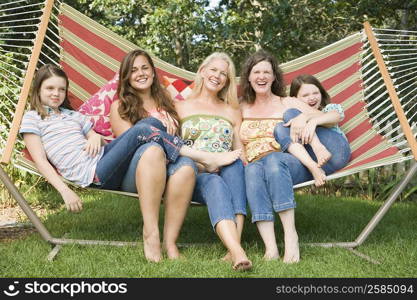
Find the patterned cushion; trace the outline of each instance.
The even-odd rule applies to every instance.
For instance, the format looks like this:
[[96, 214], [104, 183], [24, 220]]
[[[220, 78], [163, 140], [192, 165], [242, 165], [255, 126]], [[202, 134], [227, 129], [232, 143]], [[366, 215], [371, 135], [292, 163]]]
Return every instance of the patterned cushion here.
[[163, 75], [162, 80], [162, 85], [167, 89], [171, 96], [174, 100], [185, 100], [187, 96], [191, 93], [193, 87], [193, 83], [192, 82], [180, 79], [172, 78]]
[[111, 129], [110, 120], [109, 122], [110, 107], [113, 102], [118, 99], [117, 92], [118, 80], [119, 76], [117, 72], [114, 77], [108, 82], [97, 92], [88, 99], [85, 103], [80, 106], [78, 110], [85, 115], [90, 116], [92, 121], [94, 130], [98, 133], [106, 137], [110, 140], [114, 138]]
[[[118, 100], [117, 91], [118, 81], [119, 77], [117, 72], [114, 77], [107, 83], [96, 93], [90, 97], [87, 101], [80, 106], [78, 110], [82, 113], [90, 117], [93, 124], [93, 127], [96, 132], [106, 137], [107, 140], [112, 140], [114, 137], [111, 128], [109, 117], [111, 104], [116, 100]], [[174, 100], [184, 100], [190, 93], [192, 89], [192, 82], [179, 79], [162, 76], [161, 81], [162, 85], [167, 89]]]

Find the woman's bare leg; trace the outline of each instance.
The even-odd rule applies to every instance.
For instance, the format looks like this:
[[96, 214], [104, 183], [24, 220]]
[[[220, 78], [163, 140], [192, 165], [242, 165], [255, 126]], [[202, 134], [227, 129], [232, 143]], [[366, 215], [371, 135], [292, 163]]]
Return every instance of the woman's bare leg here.
[[165, 216], [163, 240], [163, 246], [169, 259], [175, 259], [179, 258], [180, 254], [176, 244], [186, 213], [190, 203], [195, 183], [195, 174], [193, 168], [189, 166], [184, 166], [177, 171], [173, 175], [169, 177], [167, 184], [164, 201], [165, 211]]
[[231, 220], [222, 220], [217, 223], [215, 228], [216, 232], [229, 252], [231, 256], [232, 263], [235, 270], [249, 270], [252, 266], [252, 262], [248, 258], [245, 252], [240, 243], [240, 240], [237, 228], [235, 222]]
[[295, 263], [300, 260], [300, 256], [298, 239], [298, 235], [296, 231], [295, 222], [295, 218], [294, 209], [289, 209], [278, 213], [283, 227], [284, 235], [285, 251], [283, 259], [284, 263]]
[[159, 211], [163, 193], [165, 189], [166, 181], [166, 161], [164, 152], [160, 147], [150, 146], [143, 154], [138, 164], [136, 172], [136, 183], [139, 199], [140, 207], [143, 218], [143, 237], [145, 257], [148, 261], [155, 262], [159, 262], [162, 258], [159, 229], [158, 225], [159, 217]]
[[[239, 245], [241, 242], [241, 237], [243, 230], [245, 215], [239, 214], [237, 214], [236, 217], [236, 226], [238, 238]], [[221, 260], [233, 262], [232, 261], [232, 257], [230, 252], [227, 252], [225, 256]]]
[[260, 221], [256, 222], [257, 227], [265, 246], [265, 250], [264, 259], [267, 260], [271, 260], [278, 259], [279, 257], [279, 253], [276, 241], [274, 225], [274, 221]]

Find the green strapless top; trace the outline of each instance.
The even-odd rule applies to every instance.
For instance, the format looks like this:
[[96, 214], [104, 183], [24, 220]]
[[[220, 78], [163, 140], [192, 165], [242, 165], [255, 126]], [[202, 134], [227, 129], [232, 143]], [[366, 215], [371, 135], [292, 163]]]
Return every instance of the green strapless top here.
[[187, 145], [195, 149], [210, 152], [227, 152], [232, 150], [233, 140], [233, 127], [231, 122], [225, 118], [220, 116], [198, 114], [200, 115], [192, 115], [185, 118], [180, 121], [181, 130], [181, 134]]

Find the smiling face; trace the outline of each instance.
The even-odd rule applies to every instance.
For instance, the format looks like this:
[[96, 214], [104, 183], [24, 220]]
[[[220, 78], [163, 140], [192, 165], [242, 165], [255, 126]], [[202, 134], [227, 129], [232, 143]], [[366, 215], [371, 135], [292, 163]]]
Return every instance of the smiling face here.
[[153, 82], [154, 73], [151, 65], [145, 56], [140, 55], [135, 58], [133, 63], [129, 79], [129, 84], [136, 90], [143, 93], [151, 89]]
[[39, 91], [39, 97], [41, 104], [47, 106], [51, 108], [57, 112], [64, 101], [66, 96], [66, 88], [67, 82], [65, 78], [57, 76], [53, 76], [44, 80], [41, 85]]
[[222, 59], [216, 58], [211, 61], [202, 69], [201, 74], [203, 81], [203, 85], [207, 90], [212, 91], [217, 93], [221, 91], [226, 84], [228, 79], [228, 63]]
[[266, 61], [262, 61], [254, 65], [249, 75], [249, 81], [252, 87], [256, 94], [263, 94], [271, 92], [271, 87], [275, 78], [273, 72], [272, 66], [270, 62]]
[[319, 108], [321, 103], [322, 97], [321, 93], [319, 89], [316, 85], [312, 84], [303, 83], [300, 87], [300, 88], [297, 94], [297, 98], [301, 100], [305, 103], [314, 108], [317, 109]]

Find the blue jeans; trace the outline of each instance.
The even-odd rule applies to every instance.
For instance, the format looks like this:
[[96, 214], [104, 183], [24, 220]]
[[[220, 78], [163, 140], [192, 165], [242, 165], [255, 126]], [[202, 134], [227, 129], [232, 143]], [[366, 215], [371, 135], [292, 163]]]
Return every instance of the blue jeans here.
[[[121, 186], [121, 190], [126, 192], [137, 193], [136, 180], [135, 181], [136, 175], [136, 171], [138, 163], [142, 156], [149, 147], [153, 146], [162, 148], [158, 143], [154, 142], [149, 142], [139, 147], [135, 153], [131, 161], [128, 169], [123, 179]], [[198, 171], [197, 168], [193, 160], [187, 157], [179, 156], [175, 162], [169, 162], [167, 165], [167, 178], [172, 175], [174, 175], [176, 171], [185, 166], [190, 166], [194, 171], [196, 175]]]
[[[326, 174], [327, 175], [331, 174], [347, 165], [351, 155], [350, 145], [344, 136], [332, 129], [323, 127], [316, 127], [316, 134], [320, 141], [332, 155], [328, 162], [322, 167]], [[296, 109], [290, 109], [284, 112], [284, 122], [278, 123], [274, 130], [274, 137], [281, 146], [281, 151], [286, 152], [292, 141], [290, 137], [290, 127], [285, 127], [282, 125], [302, 113]], [[304, 145], [307, 151], [313, 160], [318, 161], [310, 145]]]
[[96, 170], [96, 174], [100, 182], [97, 188], [116, 190], [120, 190], [122, 181], [128, 169], [132, 159], [139, 147], [152, 141], [157, 143], [162, 146], [166, 154], [167, 159], [171, 162], [175, 162], [179, 155], [179, 151], [185, 141], [176, 136], [172, 136], [165, 132], [166, 129], [158, 119], [151, 117], [140, 121], [110, 143], [104, 146], [104, 154], [97, 164]]
[[227, 166], [222, 167], [219, 173], [199, 173], [197, 176], [196, 183], [193, 195], [193, 201], [207, 205], [211, 223], [214, 229], [217, 223], [222, 220], [231, 220], [235, 221], [235, 214], [241, 214], [246, 215], [246, 204], [247, 206], [246, 192], [244, 176], [244, 169], [242, 161], [239, 158], [237, 161]]

